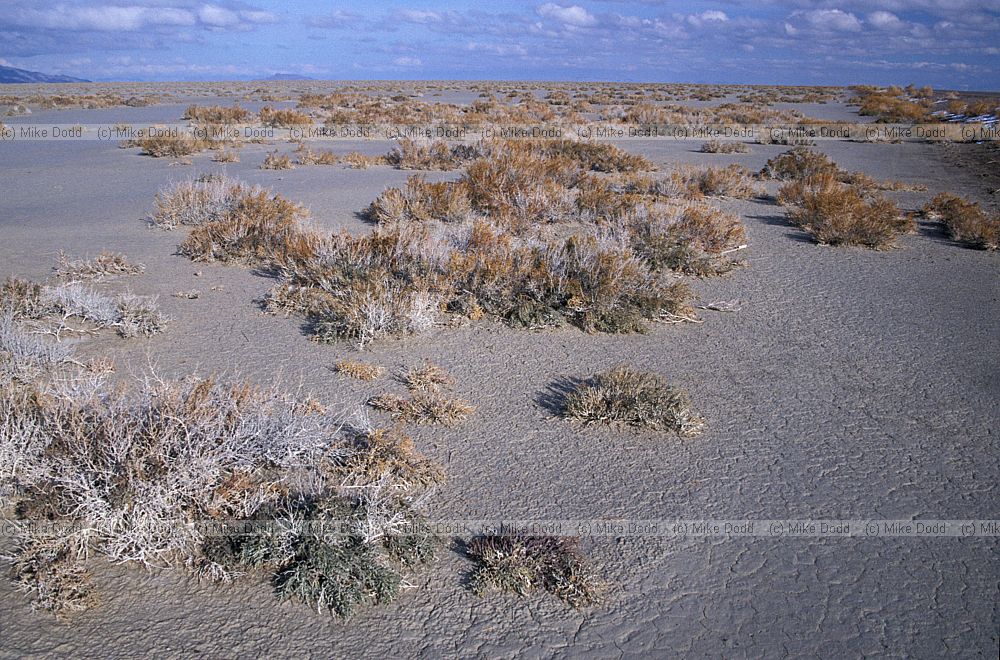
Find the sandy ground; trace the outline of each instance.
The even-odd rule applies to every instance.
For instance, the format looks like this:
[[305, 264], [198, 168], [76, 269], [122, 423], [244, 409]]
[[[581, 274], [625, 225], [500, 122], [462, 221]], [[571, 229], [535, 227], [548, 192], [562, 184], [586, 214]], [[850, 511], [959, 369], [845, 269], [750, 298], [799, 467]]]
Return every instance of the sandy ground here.
[[[450, 478], [430, 504], [436, 518], [1000, 518], [1000, 416], [1000, 258], [954, 245], [930, 224], [886, 252], [816, 246], [783, 221], [779, 206], [753, 201], [722, 203], [743, 216], [749, 237], [748, 266], [726, 277], [694, 282], [703, 302], [739, 299], [736, 313], [702, 312], [704, 324], [654, 327], [646, 336], [587, 335], [573, 328], [527, 333], [487, 322], [376, 345], [364, 358], [394, 369], [433, 359], [458, 378], [456, 392], [479, 407], [474, 420], [454, 429], [416, 428], [419, 449], [443, 462]], [[588, 539], [586, 550], [612, 586], [605, 605], [584, 611], [569, 610], [553, 597], [474, 596], [463, 583], [470, 564], [451, 551], [395, 603], [340, 621], [274, 598], [265, 583], [252, 577], [223, 587], [198, 582], [179, 571], [148, 571], [93, 563], [103, 604], [66, 622], [35, 612], [9, 581], [0, 581], [0, 656], [319, 656], [676, 656], [997, 656], [999, 564], [997, 539], [751, 539]], [[148, 266], [144, 275], [119, 282], [137, 293], [155, 295], [173, 322], [165, 334], [141, 342], [104, 337], [80, 345], [84, 354], [111, 354], [122, 368], [142, 371], [150, 362], [165, 376], [215, 371], [300, 384], [326, 402], [350, 407], [387, 387], [340, 379], [329, 370], [336, 360], [358, 353], [349, 346], [321, 346], [306, 340], [298, 320], [263, 315], [256, 304], [272, 282], [240, 268], [193, 264], [173, 252], [183, 233], [151, 230], [142, 221], [161, 185], [206, 171], [220, 171], [268, 186], [310, 207], [321, 226], [365, 231], [357, 213], [385, 187], [402, 183], [409, 173], [382, 168], [360, 171], [315, 166], [280, 172], [256, 170], [267, 148], [249, 145], [238, 164], [219, 166], [200, 154], [189, 167], [175, 167], [105, 142], [0, 144], [0, 276], [46, 277], [60, 248], [77, 257], [115, 249]], [[545, 394], [561, 377], [583, 377], [621, 362], [656, 371], [688, 389], [709, 424], [704, 436], [684, 441], [629, 431], [576, 427], [552, 418]], [[823, 142], [820, 146], [844, 168], [928, 186], [929, 192], [895, 194], [904, 208], [916, 208], [937, 191], [948, 190], [990, 203], [990, 184], [969, 167], [955, 167], [954, 147]], [[659, 141], [624, 145], [661, 163], [743, 163], [756, 169], [784, 147], [754, 145], [751, 155], [696, 154], [697, 143]], [[179, 118], [182, 105], [51, 113], [61, 122]], [[198, 300], [180, 300], [170, 293], [200, 289]], [[381, 153], [386, 145], [368, 144], [365, 151]], [[42, 111], [26, 120], [49, 121]]]

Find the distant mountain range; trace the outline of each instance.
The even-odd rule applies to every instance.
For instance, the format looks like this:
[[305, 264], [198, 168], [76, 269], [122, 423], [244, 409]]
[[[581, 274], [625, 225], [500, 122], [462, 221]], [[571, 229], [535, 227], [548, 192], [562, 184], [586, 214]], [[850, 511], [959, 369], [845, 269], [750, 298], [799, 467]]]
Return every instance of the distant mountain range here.
[[39, 72], [27, 70], [6, 66], [0, 66], [0, 84], [15, 83], [70, 83], [91, 82], [83, 79], [60, 75], [51, 75]]
[[276, 73], [265, 79], [271, 81], [276, 81], [315, 80], [309, 77], [295, 74], [283, 73]]

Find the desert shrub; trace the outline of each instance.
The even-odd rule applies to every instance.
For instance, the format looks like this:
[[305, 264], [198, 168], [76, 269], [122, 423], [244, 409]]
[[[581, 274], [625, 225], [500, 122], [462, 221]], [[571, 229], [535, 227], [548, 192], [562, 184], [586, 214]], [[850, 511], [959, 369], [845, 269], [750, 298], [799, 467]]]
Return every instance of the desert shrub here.
[[367, 404], [376, 409], [387, 412], [400, 421], [422, 424], [439, 424], [451, 426], [463, 421], [476, 410], [465, 400], [449, 398], [438, 392], [430, 392], [418, 391], [411, 394], [409, 398], [388, 394], [379, 395], [370, 399]]
[[472, 206], [468, 191], [468, 186], [463, 182], [448, 182], [428, 183], [420, 174], [409, 177], [404, 188], [389, 188], [372, 202], [366, 212], [368, 219], [381, 223], [404, 222], [426, 222], [434, 220], [445, 222], [459, 222], [469, 219], [472, 213]]
[[58, 338], [63, 331], [79, 332], [67, 325], [67, 319], [76, 318], [97, 327], [115, 329], [122, 337], [150, 336], [163, 330], [168, 320], [157, 308], [154, 300], [125, 293], [112, 297], [77, 282], [70, 282], [56, 285], [40, 284], [9, 277], [0, 288], [0, 315], [8, 318], [12, 321], [34, 321], [39, 331], [54, 335]]
[[890, 88], [885, 90], [866, 88], [855, 88], [858, 95], [859, 115], [864, 116], [874, 116], [878, 122], [893, 123], [913, 123], [929, 121], [932, 104], [930, 97], [922, 97], [914, 100], [904, 97], [903, 90]]
[[385, 164], [385, 156], [374, 156], [366, 155], [356, 151], [352, 151], [344, 155], [340, 160], [343, 164], [352, 169], [367, 169], [379, 165]]
[[725, 141], [714, 139], [701, 144], [700, 151], [704, 153], [721, 153], [725, 154], [740, 153], [748, 153], [752, 150], [746, 143], [733, 141]]
[[43, 521], [64, 526], [57, 536], [40, 524], [20, 526], [12, 576], [44, 608], [63, 613], [86, 607], [94, 600], [81, 561], [92, 553], [113, 561], [153, 565], [181, 565], [213, 580], [232, 579], [250, 568], [268, 571], [277, 594], [344, 617], [360, 604], [389, 602], [398, 592], [404, 569], [433, 559], [435, 543], [411, 502], [421, 489], [444, 479], [441, 467], [416, 453], [411, 440], [398, 432], [352, 428], [314, 401], [243, 382], [227, 383], [209, 377], [173, 381], [156, 378], [111, 387], [100, 378], [44, 379], [30, 384], [0, 387], [0, 458], [0, 495], [0, 505], [10, 505], [24, 523]]
[[603, 588], [603, 584], [580, 551], [578, 538], [567, 537], [506, 535], [502, 536], [483, 536], [472, 539], [467, 546], [467, 553], [477, 565], [470, 578], [472, 589], [479, 595], [495, 590], [525, 595], [537, 589], [543, 589], [576, 608], [592, 605], [599, 601]]
[[625, 224], [622, 230], [628, 237], [634, 251], [643, 258], [654, 271], [668, 269], [692, 275], [705, 276], [724, 273], [735, 267], [739, 263], [728, 256], [745, 247], [745, 230], [738, 217], [712, 208], [695, 205], [689, 205], [671, 209], [637, 213], [624, 217]]
[[9, 315], [16, 319], [38, 319], [51, 311], [46, 304], [44, 297], [45, 287], [41, 284], [28, 280], [12, 277], [8, 277], [0, 287], [0, 316]]
[[141, 274], [145, 269], [144, 264], [131, 264], [123, 254], [107, 251], [103, 251], [96, 257], [92, 259], [81, 259], [73, 260], [64, 252], [60, 251], [55, 269], [55, 275], [59, 277], [80, 280], [99, 280], [112, 276]]
[[307, 114], [290, 109], [276, 109], [266, 106], [260, 109], [259, 116], [261, 123], [269, 126], [287, 128], [293, 128], [299, 126], [311, 125], [312, 121], [311, 117]]
[[45, 286], [42, 301], [53, 316], [61, 317], [61, 324], [54, 332], [58, 335], [62, 329], [66, 329], [64, 321], [72, 316], [91, 323], [100, 328], [114, 328], [122, 337], [151, 336], [160, 332], [164, 329], [169, 319], [158, 310], [153, 299], [145, 298], [126, 293], [111, 297], [75, 282], [54, 286]]
[[[589, 173], [566, 154], [540, 155], [534, 147], [491, 143], [490, 156], [472, 162], [458, 181], [430, 183], [419, 176], [410, 177], [405, 187], [389, 189], [371, 204], [366, 215], [378, 225], [369, 235], [323, 234], [305, 227], [301, 210], [281, 198], [234, 184], [203, 193], [196, 187], [182, 187], [157, 199], [168, 226], [184, 223], [198, 225], [179, 249], [194, 259], [234, 260], [272, 268], [283, 280], [267, 297], [268, 310], [306, 315], [315, 337], [321, 341], [349, 340], [363, 346], [378, 338], [428, 330], [443, 310], [475, 319], [488, 315], [516, 326], [543, 327], [570, 321], [588, 332], [633, 332], [646, 330], [650, 321], [691, 321], [690, 291], [682, 282], [674, 281], [667, 270], [706, 275], [726, 270], [725, 255], [742, 247], [743, 231], [738, 219], [706, 206], [663, 204], [653, 183], [627, 189]], [[657, 223], [653, 230], [642, 228], [652, 215]], [[196, 218], [203, 207], [212, 217]], [[182, 208], [189, 197], [194, 209]]]
[[[51, 373], [73, 360], [71, 345], [47, 341], [36, 333], [30, 332], [16, 321], [16, 317], [9, 311], [0, 309], [0, 389], [13, 382], [29, 383], [46, 374]], [[17, 447], [9, 445], [5, 448], [0, 447], [0, 464], [8, 467], [0, 468], [0, 482], [4, 469], [13, 468], [19, 458], [16, 454]], [[0, 427], [11, 430], [16, 422], [15, 418], [9, 418]], [[2, 503], [4, 484], [0, 483], [0, 503]], [[27, 437], [22, 437], [18, 446], [27, 441]]]
[[835, 163], [824, 154], [800, 146], [768, 160], [760, 175], [773, 179], [786, 180], [802, 179], [821, 174], [837, 174], [839, 170]]
[[192, 103], [185, 111], [183, 118], [204, 124], [237, 124], [249, 121], [253, 116], [251, 112], [237, 105], [226, 107], [217, 105], [213, 106], [200, 106]]
[[689, 192], [695, 196], [702, 195], [706, 196], [729, 197], [740, 199], [746, 199], [762, 195], [762, 189], [749, 170], [740, 164], [732, 164], [724, 168], [710, 167], [699, 169], [683, 169], [675, 171]]
[[149, 220], [151, 224], [164, 229], [170, 229], [186, 225], [195, 226], [222, 219], [235, 207], [242, 196], [254, 190], [246, 187], [234, 180], [225, 177], [210, 176], [176, 183], [159, 190], [155, 197], [155, 210]]
[[610, 143], [569, 140], [548, 140], [535, 143], [527, 143], [538, 153], [544, 157], [566, 157], [579, 164], [583, 169], [601, 172], [633, 172], [654, 170], [655, 166], [645, 157], [630, 153]]
[[236, 163], [240, 161], [239, 151], [224, 148], [220, 148], [215, 151], [212, 158], [213, 162], [228, 163]]
[[383, 375], [385, 371], [383, 367], [355, 360], [345, 360], [335, 363], [335, 370], [339, 373], [364, 381], [371, 381], [376, 379]]
[[303, 165], [334, 165], [340, 162], [339, 157], [331, 150], [322, 150], [315, 151], [311, 150], [302, 142], [296, 150], [296, 163]]
[[276, 151], [268, 153], [265, 158], [260, 167], [260, 169], [271, 170], [282, 170], [293, 169], [294, 167], [289, 156], [285, 154], [280, 154]]
[[[818, 243], [833, 245], [859, 245], [875, 249], [890, 248], [898, 235], [912, 231], [914, 227], [913, 219], [902, 215], [895, 203], [881, 196], [865, 197], [856, 189], [848, 185], [821, 183], [830, 179], [820, 179], [820, 183], [814, 189], [804, 188], [795, 204], [786, 211], [789, 220], [811, 235]], [[787, 191], [784, 197], [787, 201], [791, 196]]]
[[156, 135], [138, 139], [135, 146], [139, 146], [143, 154], [153, 157], [179, 157], [188, 156], [206, 150], [212, 146], [210, 141], [199, 139], [185, 133], [176, 136]]
[[411, 367], [402, 374], [401, 379], [410, 391], [427, 391], [436, 392], [451, 385], [455, 380], [441, 367], [429, 362], [420, 367]]
[[451, 146], [444, 140], [426, 141], [416, 141], [402, 138], [385, 157], [385, 161], [390, 165], [399, 169], [436, 170], [450, 170], [458, 167], [481, 156], [479, 149], [474, 145], [458, 144]]
[[675, 432], [682, 437], [697, 435], [703, 430], [704, 422], [691, 408], [687, 394], [683, 390], [671, 385], [658, 375], [620, 366], [597, 375], [583, 383], [567, 395], [564, 403], [563, 414], [566, 418], [585, 422], [620, 423], [650, 429]]
[[431, 486], [442, 483], [445, 479], [443, 468], [436, 462], [418, 453], [411, 438], [397, 429], [369, 429], [361, 431], [353, 431], [350, 435], [351, 454], [343, 464], [342, 472], [352, 487], [377, 484], [387, 479], [390, 483], [407, 488]]
[[195, 227], [178, 248], [181, 253], [197, 261], [232, 261], [255, 265], [272, 264], [290, 253], [309, 252], [310, 236], [301, 223], [308, 217], [308, 212], [301, 206], [261, 189], [246, 190], [238, 186], [227, 191], [227, 202], [216, 219], [203, 222]]
[[945, 227], [950, 238], [960, 243], [977, 249], [994, 250], [1000, 249], [1000, 214], [995, 212], [991, 214], [984, 211], [977, 202], [970, 202], [950, 193], [940, 193], [923, 207], [924, 214], [938, 219]]

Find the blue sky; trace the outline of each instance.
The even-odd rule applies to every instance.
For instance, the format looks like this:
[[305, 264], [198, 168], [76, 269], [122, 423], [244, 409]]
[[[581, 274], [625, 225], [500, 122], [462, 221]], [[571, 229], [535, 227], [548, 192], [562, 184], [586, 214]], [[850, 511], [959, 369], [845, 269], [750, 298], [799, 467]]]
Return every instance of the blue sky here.
[[0, 64], [101, 80], [210, 80], [264, 77], [279, 72], [333, 79], [499, 79], [791, 84], [914, 83], [961, 89], [1000, 90], [1000, 0], [726, 0], [686, 2], [647, 0], [598, 0], [459, 2], [444, 0], [355, 3], [322, 1], [280, 2], [273, 0], [59, 0], [52, 2], [5, 0], [0, 5]]

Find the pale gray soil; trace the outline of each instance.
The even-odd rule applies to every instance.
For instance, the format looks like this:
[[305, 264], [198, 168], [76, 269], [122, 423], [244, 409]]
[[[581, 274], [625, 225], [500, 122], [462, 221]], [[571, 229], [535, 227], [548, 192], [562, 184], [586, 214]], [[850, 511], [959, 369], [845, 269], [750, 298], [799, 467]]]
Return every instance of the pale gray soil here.
[[[757, 201], [723, 203], [743, 216], [749, 236], [748, 265], [727, 277], [694, 282], [703, 302], [739, 299], [736, 313], [701, 312], [704, 324], [654, 327], [646, 336], [587, 335], [573, 328], [527, 333], [487, 322], [376, 345], [362, 357], [395, 370], [431, 358], [457, 377], [456, 391], [479, 408], [473, 420], [452, 430], [416, 428], [419, 449], [444, 462], [449, 478], [430, 504], [436, 518], [1000, 518], [1000, 415], [1000, 257], [955, 246], [930, 224], [886, 252], [816, 246], [782, 220], [780, 207]], [[9, 581], [0, 581], [0, 656], [235, 656], [241, 655], [406, 657], [452, 655], [501, 657], [606, 656], [996, 656], [999, 642], [997, 539], [587, 539], [586, 550], [612, 586], [604, 606], [575, 612], [549, 596], [472, 595], [463, 583], [469, 562], [451, 551], [395, 603], [339, 622], [294, 603], [276, 603], [266, 584], [252, 578], [224, 587], [198, 582], [179, 571], [150, 572], [93, 563], [103, 604], [66, 622], [35, 612]], [[46, 277], [60, 248], [77, 257], [113, 249], [147, 265], [147, 273], [114, 285], [157, 296], [174, 323], [158, 338], [127, 341], [109, 336], [81, 344], [82, 353], [114, 355], [121, 372], [141, 372], [151, 362], [163, 376], [219, 371], [303, 386], [325, 402], [349, 407], [395, 384], [385, 379], [369, 385], [340, 378], [329, 369], [337, 359], [358, 354], [349, 346], [320, 346], [306, 339], [299, 320], [262, 315], [256, 303], [273, 282], [240, 268], [194, 264], [172, 252], [184, 233], [150, 230], [143, 222], [158, 188], [172, 180], [224, 169], [200, 154], [192, 167], [178, 167], [103, 143], [1, 143], [0, 276]], [[545, 398], [557, 378], [585, 376], [621, 362], [654, 371], [687, 388], [709, 425], [701, 437], [681, 441], [638, 432], [576, 427], [554, 418]], [[268, 186], [307, 205], [322, 227], [366, 230], [357, 214], [386, 186], [401, 184], [410, 173], [380, 167], [365, 171], [316, 166], [278, 172], [256, 170], [268, 146], [248, 146], [227, 173]], [[914, 209], [941, 189], [989, 201], [976, 173], [946, 165], [939, 145], [870, 145], [824, 142], [820, 145], [844, 168], [929, 186], [929, 192], [895, 195], [903, 207]], [[742, 162], [756, 169], [785, 147], [753, 145], [751, 155], [696, 154], [699, 142], [624, 142], [661, 164]], [[136, 111], [179, 119], [183, 105], [57, 113], [60, 123], [103, 120]], [[200, 289], [198, 300], [180, 300], [171, 292]], [[366, 153], [384, 153], [386, 144], [366, 144]]]

